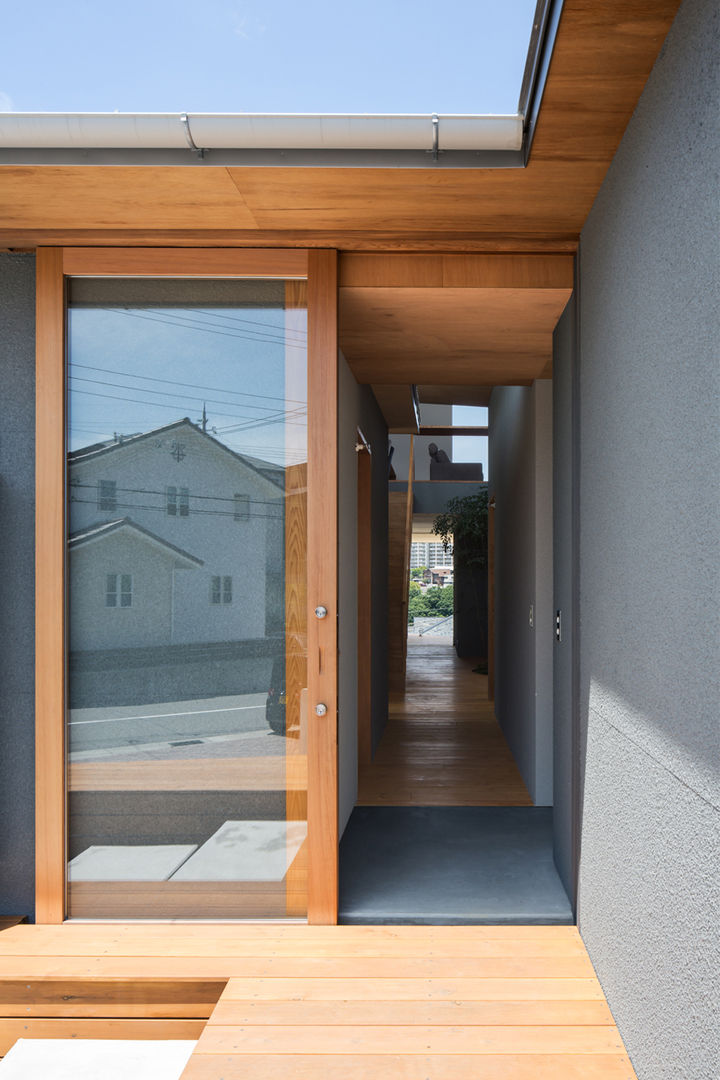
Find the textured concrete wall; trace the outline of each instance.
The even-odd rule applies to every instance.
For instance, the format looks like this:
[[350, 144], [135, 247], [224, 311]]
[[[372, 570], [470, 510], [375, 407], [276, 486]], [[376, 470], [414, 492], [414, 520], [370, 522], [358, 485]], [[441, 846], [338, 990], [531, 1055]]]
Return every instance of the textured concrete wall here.
[[[530, 387], [506, 387], [493, 389], [489, 412], [490, 492], [496, 496], [495, 535], [496, 591], [495, 597], [496, 713], [532, 799], [538, 805], [552, 805], [552, 393], [550, 383], [537, 383]], [[530, 623], [530, 606], [533, 610], [533, 627]]]
[[554, 335], [553, 388], [553, 564], [554, 585], [553, 611], [561, 610], [562, 628], [561, 641], [553, 644], [553, 709], [554, 713], [553, 752], [554, 859], [568, 896], [574, 898], [575, 885], [573, 767], [575, 696], [576, 690], [574, 677], [575, 637], [573, 622], [575, 593], [576, 551], [576, 535], [574, 525], [575, 468], [573, 430], [573, 390], [576, 367], [575, 346], [575, 301], [574, 296], [560, 319]]
[[372, 525], [373, 535], [372, 570], [372, 700], [373, 746], [377, 745], [387, 718], [387, 534], [387, 428], [370, 388], [357, 384], [344, 358], [340, 355], [339, 368], [339, 672], [339, 810], [340, 833], [344, 830], [357, 798], [357, 456], [355, 448], [357, 428], [361, 429], [372, 448]]
[[582, 234], [580, 258], [581, 409], [580, 576], [581, 634], [580, 703], [584, 752], [578, 922], [641, 1080], [706, 1080], [717, 1073], [720, 1025], [710, 1017], [719, 1000], [710, 983], [718, 964], [718, 701], [720, 588], [718, 583], [719, 367], [717, 200], [717, 70], [718, 10], [712, 0], [689, 0], [681, 8]]
[[0, 254], [0, 379], [2, 384], [3, 420], [0, 430], [0, 693], [0, 716], [2, 720], [2, 751], [0, 755], [0, 913], [34, 915], [34, 439], [34, 382], [35, 265], [33, 256]]

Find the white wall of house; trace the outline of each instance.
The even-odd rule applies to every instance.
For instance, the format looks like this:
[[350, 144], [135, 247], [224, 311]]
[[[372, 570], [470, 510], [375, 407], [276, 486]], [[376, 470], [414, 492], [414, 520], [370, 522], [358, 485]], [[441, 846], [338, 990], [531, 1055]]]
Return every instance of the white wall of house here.
[[[169, 645], [172, 639], [174, 557], [148, 545], [142, 537], [130, 535], [127, 530], [119, 530], [105, 538], [82, 545], [70, 553], [70, 649], [87, 650]], [[126, 607], [121, 606], [119, 581], [115, 607], [106, 604], [107, 575], [130, 575], [132, 584], [131, 603]]]
[[[174, 602], [173, 643], [213, 642], [257, 638], [266, 636], [267, 590], [278, 592], [282, 610], [283, 493], [277, 486], [218, 447], [189, 424], [180, 429], [121, 446], [71, 466], [71, 534], [95, 524], [125, 517], [204, 562], [204, 566], [196, 571], [177, 574]], [[167, 487], [189, 489], [189, 515], [167, 514]], [[96, 496], [100, 480], [115, 480], [117, 487], [117, 508], [101, 510]], [[232, 602], [212, 604], [212, 576], [232, 577]], [[249, 495], [251, 516], [246, 520], [234, 520], [234, 494]], [[174, 444], [182, 444], [182, 460], [173, 457]]]

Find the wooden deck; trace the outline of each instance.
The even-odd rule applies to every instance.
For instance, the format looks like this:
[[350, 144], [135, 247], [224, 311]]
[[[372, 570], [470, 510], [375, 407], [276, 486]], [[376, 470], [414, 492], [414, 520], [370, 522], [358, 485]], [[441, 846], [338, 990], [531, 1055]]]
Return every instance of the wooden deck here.
[[578, 932], [575, 927], [317, 927], [270, 924], [188, 924], [136, 925], [67, 923], [61, 926], [17, 926], [0, 933], [0, 1050], [4, 1053], [18, 1037], [200, 1039], [182, 1080], [477, 1080], [633, 1080], [635, 1075]]
[[493, 703], [487, 700], [487, 677], [473, 672], [476, 661], [458, 659], [451, 645], [428, 638], [410, 642], [408, 649], [406, 691], [402, 694], [391, 694], [387, 726], [372, 763], [360, 767], [358, 805], [431, 806], [480, 806], [533, 805], [495, 716]]

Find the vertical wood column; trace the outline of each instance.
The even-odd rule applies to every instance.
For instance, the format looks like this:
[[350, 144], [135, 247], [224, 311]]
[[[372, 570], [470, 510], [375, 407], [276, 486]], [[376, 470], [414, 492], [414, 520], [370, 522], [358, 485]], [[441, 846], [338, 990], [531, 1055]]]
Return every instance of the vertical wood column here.
[[[338, 900], [338, 802], [337, 631], [338, 516], [337, 469], [338, 410], [337, 251], [316, 250], [309, 253], [308, 280], [308, 583], [308, 866], [308, 921], [313, 924], [336, 924]], [[313, 611], [318, 604], [327, 608], [327, 617], [318, 620]], [[315, 710], [318, 704], [326, 705], [326, 715], [318, 716]]]
[[488, 700], [494, 701], [495, 695], [495, 502], [494, 498], [489, 502], [488, 513], [488, 554], [487, 559], [488, 589]]
[[39, 248], [36, 256], [36, 526], [35, 545], [36, 663], [36, 922], [41, 923], [61, 923], [65, 915], [65, 860], [66, 838], [65, 764], [65, 668], [64, 645], [65, 572], [65, 340], [64, 287], [62, 249]]
[[357, 452], [357, 506], [358, 522], [357, 543], [358, 555], [357, 578], [358, 628], [358, 692], [357, 713], [358, 735], [358, 761], [360, 765], [369, 764], [372, 758], [372, 680], [371, 676], [372, 652], [371, 638], [372, 600], [372, 458], [369, 447], [365, 446]]

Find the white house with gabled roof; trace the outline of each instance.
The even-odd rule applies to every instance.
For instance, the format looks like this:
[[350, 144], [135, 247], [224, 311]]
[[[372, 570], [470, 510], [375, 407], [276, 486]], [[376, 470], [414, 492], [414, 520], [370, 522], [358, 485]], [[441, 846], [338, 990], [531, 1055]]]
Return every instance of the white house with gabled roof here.
[[264, 461], [245, 459], [186, 418], [162, 428], [78, 449], [70, 454], [70, 578], [83, 579], [82, 604], [73, 603], [70, 613], [70, 648], [81, 650], [260, 639], [283, 626], [283, 469]]

